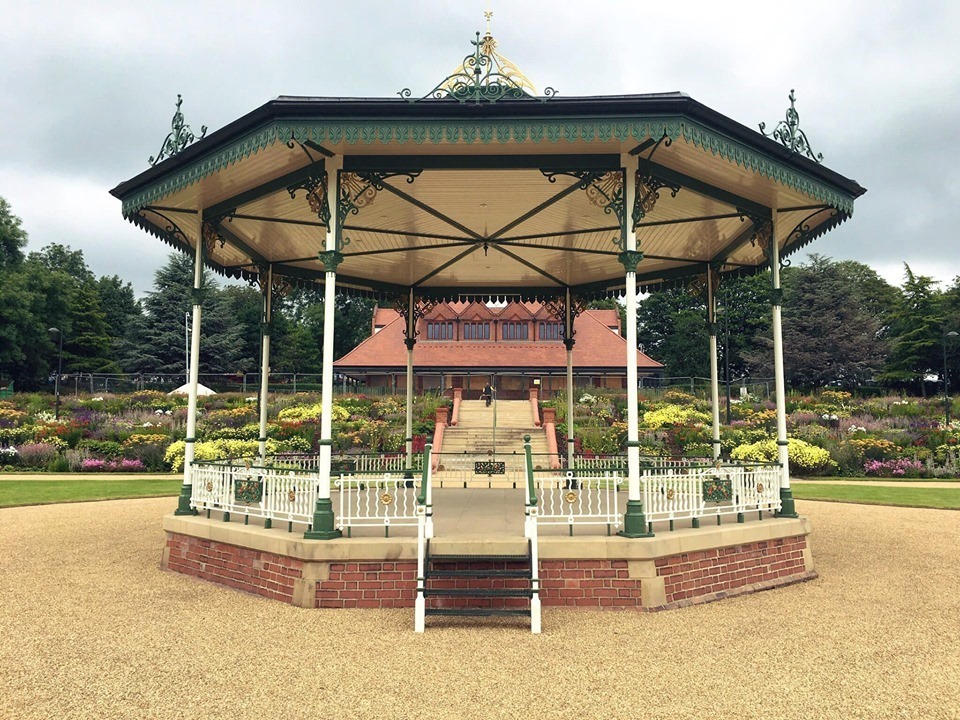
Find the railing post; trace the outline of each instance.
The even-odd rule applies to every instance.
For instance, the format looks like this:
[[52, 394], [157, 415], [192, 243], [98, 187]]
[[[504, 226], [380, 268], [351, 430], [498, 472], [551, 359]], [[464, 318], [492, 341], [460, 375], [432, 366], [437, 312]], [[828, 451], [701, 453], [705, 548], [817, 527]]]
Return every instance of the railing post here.
[[541, 633], [541, 602], [539, 596], [539, 565], [537, 519], [538, 511], [537, 505], [538, 501], [534, 479], [531, 443], [530, 435], [524, 435], [524, 442], [527, 482], [527, 497], [525, 527], [525, 535], [529, 541], [531, 569], [531, 633], [536, 634]]
[[424, 514], [425, 518], [425, 531], [427, 539], [432, 539], [434, 535], [434, 529], [432, 515], [432, 464], [431, 460], [432, 452], [432, 444], [428, 444], [424, 446], [423, 457], [423, 464], [421, 486], [418, 498], [418, 503], [424, 506], [425, 510]]

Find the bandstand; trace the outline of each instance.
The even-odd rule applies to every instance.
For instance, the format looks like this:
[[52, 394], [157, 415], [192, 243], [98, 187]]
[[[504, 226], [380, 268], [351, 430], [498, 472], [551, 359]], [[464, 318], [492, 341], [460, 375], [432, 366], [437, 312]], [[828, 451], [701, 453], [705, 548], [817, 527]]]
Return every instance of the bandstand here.
[[[163, 521], [168, 537], [162, 564], [175, 570], [305, 607], [412, 607], [418, 631], [429, 614], [523, 614], [539, 633], [541, 606], [665, 609], [813, 578], [807, 521], [797, 516], [790, 488], [780, 316], [780, 269], [785, 257], [847, 219], [864, 188], [823, 166], [799, 128], [792, 90], [787, 117], [767, 137], [679, 93], [574, 98], [536, 89], [498, 50], [488, 27], [459, 67], [423, 98], [405, 89], [393, 98], [278, 97], [212, 134], [194, 137], [177, 105], [173, 127], [152, 167], [113, 189], [127, 220], [196, 259], [186, 458], [179, 507]], [[569, 379], [575, 362], [576, 320], [588, 300], [621, 297], [626, 303], [628, 437], [623, 455], [598, 464], [569, 455], [560, 470], [538, 461], [529, 448], [515, 465], [470, 457], [470, 472], [508, 478], [500, 489], [436, 487], [437, 457], [412, 450], [412, 392], [419, 320], [436, 302], [521, 300], [547, 303], [563, 319]], [[636, 296], [678, 283], [703, 293], [707, 307], [712, 381], [713, 457], [701, 461], [642, 457], [638, 440]], [[406, 453], [399, 459], [369, 457], [344, 469], [332, 460], [334, 296], [339, 291], [393, 304], [404, 318], [408, 392]], [[260, 455], [243, 461], [194, 462], [203, 266], [260, 285], [263, 299]], [[721, 462], [715, 310], [716, 290], [727, 278], [770, 269], [779, 462], [765, 465]], [[321, 444], [314, 457], [270, 457], [265, 451], [272, 298], [293, 286], [322, 288], [324, 305]]]

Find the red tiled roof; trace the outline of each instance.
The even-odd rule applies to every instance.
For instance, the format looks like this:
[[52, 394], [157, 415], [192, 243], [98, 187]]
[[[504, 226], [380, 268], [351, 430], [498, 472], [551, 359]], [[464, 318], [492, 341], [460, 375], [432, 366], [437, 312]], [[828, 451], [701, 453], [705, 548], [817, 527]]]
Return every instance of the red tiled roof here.
[[[423, 340], [422, 334], [413, 351], [414, 366], [421, 368], [549, 368], [558, 369], [566, 367], [566, 351], [562, 341], [445, 341]], [[626, 340], [607, 325], [619, 325], [619, 313], [615, 310], [587, 310], [575, 321], [576, 341], [573, 352], [574, 367], [623, 371], [626, 357]], [[377, 309], [374, 324], [386, 323], [382, 329], [334, 363], [338, 370], [357, 369], [406, 368], [406, 351], [403, 334], [404, 324], [400, 316], [392, 309]], [[638, 351], [638, 369], [643, 370], [658, 370], [664, 366]], [[466, 303], [451, 304], [459, 314], [468, 308]], [[501, 315], [503, 308], [490, 308], [495, 315]], [[539, 308], [527, 307], [534, 314]]]

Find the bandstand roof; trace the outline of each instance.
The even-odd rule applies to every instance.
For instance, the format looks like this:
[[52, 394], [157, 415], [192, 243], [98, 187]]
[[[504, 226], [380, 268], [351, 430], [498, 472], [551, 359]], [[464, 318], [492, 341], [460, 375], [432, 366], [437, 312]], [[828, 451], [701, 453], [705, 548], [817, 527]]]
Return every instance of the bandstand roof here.
[[[751, 273], [768, 265], [757, 229], [775, 215], [776, 241], [785, 256], [848, 218], [864, 188], [789, 146], [718, 113], [682, 93], [582, 97], [532, 96], [526, 79], [521, 91], [467, 96], [448, 80], [428, 97], [412, 101], [407, 90], [393, 98], [279, 97], [192, 144], [175, 142], [175, 154], [113, 188], [127, 219], [173, 246], [189, 252], [206, 232], [206, 264], [226, 276], [253, 279], [271, 265], [275, 274], [302, 285], [323, 285], [326, 220], [316, 189], [329, 169], [338, 171], [340, 203], [329, 211], [339, 218], [343, 260], [337, 271], [337, 287], [362, 295], [390, 298], [409, 292], [440, 299], [502, 298], [543, 299], [569, 290], [582, 297], [619, 294], [624, 286], [622, 225], [636, 223], [638, 246], [645, 256], [636, 273], [643, 290], [689, 280], [711, 267], [727, 274]], [[636, 172], [642, 217], [624, 218], [624, 176]]]

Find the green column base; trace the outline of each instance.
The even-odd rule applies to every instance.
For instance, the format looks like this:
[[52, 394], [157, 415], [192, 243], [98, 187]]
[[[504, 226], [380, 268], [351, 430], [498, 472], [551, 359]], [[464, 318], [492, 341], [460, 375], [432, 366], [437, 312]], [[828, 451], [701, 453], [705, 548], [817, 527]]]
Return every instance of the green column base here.
[[654, 533], [649, 530], [643, 509], [643, 505], [641, 501], [628, 501], [624, 519], [623, 529], [618, 532], [619, 536], [630, 538], [642, 538], [653, 537]]
[[342, 537], [342, 531], [335, 528], [334, 515], [332, 507], [332, 501], [328, 498], [317, 500], [311, 529], [304, 534], [304, 539], [334, 539]]
[[177, 516], [196, 516], [198, 513], [196, 509], [190, 507], [190, 503], [192, 490], [192, 485], [182, 485], [178, 501], [178, 506], [174, 514]]
[[798, 518], [799, 516], [796, 511], [792, 489], [788, 488], [781, 488], [780, 492], [781, 504], [781, 508], [777, 515], [778, 517], [793, 518]]

